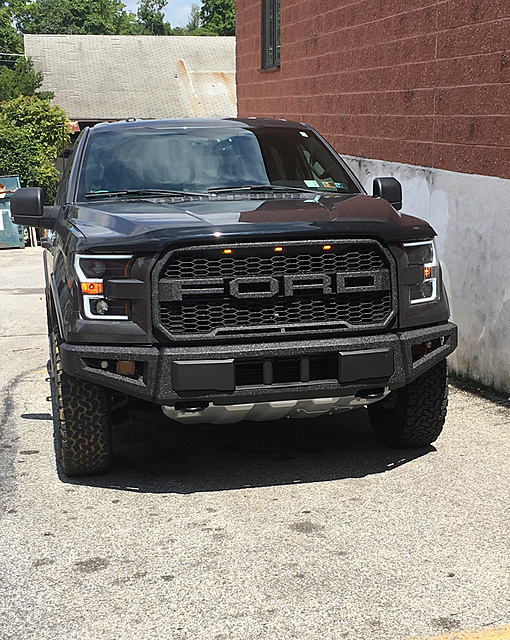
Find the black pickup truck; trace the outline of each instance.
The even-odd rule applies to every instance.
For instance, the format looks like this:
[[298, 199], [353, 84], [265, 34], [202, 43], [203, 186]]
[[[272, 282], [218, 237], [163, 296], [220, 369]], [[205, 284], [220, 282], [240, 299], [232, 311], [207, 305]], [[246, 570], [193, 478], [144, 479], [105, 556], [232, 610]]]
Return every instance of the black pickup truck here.
[[447, 405], [446, 357], [456, 348], [456, 326], [448, 321], [449, 308], [434, 244], [435, 231], [424, 221], [401, 213], [401, 185], [393, 178], [377, 178], [370, 197], [336, 152], [309, 126], [292, 122], [249, 118], [145, 121], [133, 120], [98, 125], [81, 133], [64, 173], [54, 206], [44, 206], [41, 188], [19, 189], [10, 200], [14, 222], [46, 229], [44, 260], [50, 355], [49, 364], [58, 465], [67, 476], [107, 472], [111, 456], [111, 413], [121, 398], [136, 398], [160, 405], [167, 416], [183, 423], [229, 423], [243, 420], [268, 421], [284, 417], [311, 418], [366, 406], [377, 435], [390, 446], [406, 448], [428, 446], [442, 431]]

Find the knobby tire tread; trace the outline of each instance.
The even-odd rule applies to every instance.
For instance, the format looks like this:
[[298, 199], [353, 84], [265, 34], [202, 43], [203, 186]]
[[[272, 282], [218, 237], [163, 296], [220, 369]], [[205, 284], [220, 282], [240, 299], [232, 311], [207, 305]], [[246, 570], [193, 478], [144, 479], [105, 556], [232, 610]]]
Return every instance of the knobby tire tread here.
[[388, 398], [382, 401], [369, 406], [369, 413], [374, 431], [383, 442], [395, 448], [415, 448], [429, 445], [437, 439], [442, 431], [447, 412], [448, 396], [446, 361], [443, 360], [404, 387], [392, 392], [394, 405], [388, 409]]
[[52, 354], [52, 371], [50, 375], [51, 380], [55, 435], [55, 446], [58, 465], [66, 476], [96, 475], [108, 472], [111, 456], [111, 436], [110, 399], [105, 387], [70, 376], [62, 369], [58, 337], [56, 328], [53, 324], [50, 334]]

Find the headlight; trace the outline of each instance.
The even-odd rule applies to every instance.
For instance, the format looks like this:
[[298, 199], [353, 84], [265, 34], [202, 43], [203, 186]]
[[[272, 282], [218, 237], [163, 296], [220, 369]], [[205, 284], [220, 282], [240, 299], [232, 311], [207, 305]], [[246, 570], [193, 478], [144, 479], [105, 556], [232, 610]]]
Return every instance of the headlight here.
[[433, 301], [437, 299], [439, 294], [438, 281], [438, 265], [434, 241], [430, 240], [420, 242], [404, 243], [403, 247], [407, 255], [408, 262], [408, 266], [417, 270], [417, 282], [409, 285], [410, 301], [411, 304], [416, 304]]
[[92, 255], [76, 254], [75, 259], [75, 269], [80, 285], [83, 301], [83, 314], [87, 319], [102, 320], [129, 320], [129, 302], [125, 300], [107, 300], [103, 294], [105, 279], [109, 278], [128, 277], [130, 265], [133, 255]]

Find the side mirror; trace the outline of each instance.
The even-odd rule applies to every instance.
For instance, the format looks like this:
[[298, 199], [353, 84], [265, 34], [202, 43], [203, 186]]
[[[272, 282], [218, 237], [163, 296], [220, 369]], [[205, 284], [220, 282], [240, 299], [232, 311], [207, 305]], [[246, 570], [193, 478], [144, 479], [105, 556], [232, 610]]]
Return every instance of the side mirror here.
[[17, 189], [11, 196], [10, 201], [10, 207], [11, 217], [14, 223], [19, 225], [50, 229], [54, 227], [57, 208], [44, 206], [44, 195], [43, 190], [39, 187]]
[[400, 182], [396, 179], [392, 177], [383, 177], [381, 178], [375, 178], [373, 182], [373, 197], [380, 197], [388, 201], [396, 210], [400, 210], [402, 207], [402, 188]]

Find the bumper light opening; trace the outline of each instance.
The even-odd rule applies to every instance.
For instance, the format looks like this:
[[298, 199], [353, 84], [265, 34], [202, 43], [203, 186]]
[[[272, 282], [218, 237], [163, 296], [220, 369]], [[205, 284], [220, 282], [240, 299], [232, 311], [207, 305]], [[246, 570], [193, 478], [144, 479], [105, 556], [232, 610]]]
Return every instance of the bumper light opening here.
[[116, 361], [116, 373], [120, 375], [134, 375], [135, 373], [136, 365], [134, 361]]

